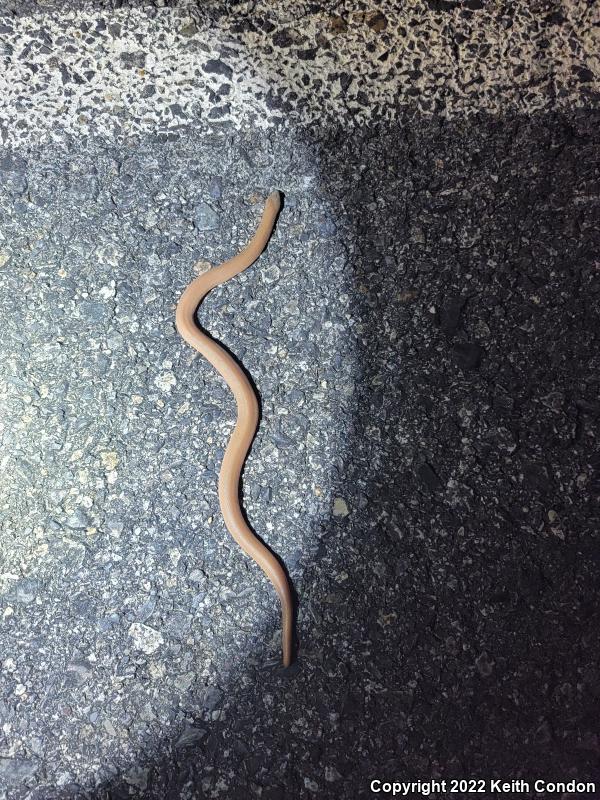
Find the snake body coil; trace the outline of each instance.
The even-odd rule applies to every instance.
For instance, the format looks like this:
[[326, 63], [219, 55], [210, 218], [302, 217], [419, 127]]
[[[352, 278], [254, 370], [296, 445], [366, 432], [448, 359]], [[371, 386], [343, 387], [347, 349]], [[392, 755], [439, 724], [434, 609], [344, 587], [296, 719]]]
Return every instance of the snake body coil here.
[[195, 321], [196, 310], [208, 292], [248, 268], [261, 254], [270, 238], [281, 203], [280, 192], [274, 191], [267, 199], [260, 223], [254, 236], [249, 243], [238, 255], [201, 275], [185, 288], [176, 308], [176, 328], [185, 341], [203, 355], [222, 376], [233, 393], [237, 404], [237, 421], [225, 452], [219, 477], [219, 497], [222, 514], [227, 528], [240, 547], [258, 564], [274, 586], [281, 601], [283, 666], [289, 666], [292, 658], [293, 606], [290, 585], [285, 572], [276, 557], [252, 532], [246, 522], [239, 503], [239, 486], [242, 468], [258, 426], [258, 400], [249, 380], [231, 355], [212, 339], [200, 330]]

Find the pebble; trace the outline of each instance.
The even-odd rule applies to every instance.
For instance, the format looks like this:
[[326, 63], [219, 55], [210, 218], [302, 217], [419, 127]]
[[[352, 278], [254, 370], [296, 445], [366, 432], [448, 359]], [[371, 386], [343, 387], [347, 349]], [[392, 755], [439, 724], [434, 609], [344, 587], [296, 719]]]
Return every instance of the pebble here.
[[130, 785], [138, 788], [143, 791], [147, 789], [148, 785], [149, 769], [139, 766], [134, 766], [124, 773], [125, 781]]
[[155, 378], [154, 382], [156, 386], [164, 392], [171, 392], [172, 388], [176, 385], [177, 381], [175, 376], [172, 371], [167, 371], [162, 373]]
[[482, 677], [488, 677], [492, 674], [493, 670], [493, 662], [490, 661], [487, 652], [483, 651], [480, 655], [476, 660], [476, 665], [479, 672]]
[[68, 516], [65, 522], [66, 526], [74, 530], [79, 530], [87, 528], [90, 523], [89, 517], [81, 508], [77, 508], [73, 513]]
[[208, 192], [210, 196], [213, 200], [220, 200], [222, 196], [223, 190], [223, 180], [219, 177], [213, 177], [208, 186]]
[[210, 206], [206, 203], [200, 203], [195, 207], [194, 214], [194, 223], [197, 229], [201, 231], [207, 231], [215, 229], [219, 227], [219, 214]]
[[202, 702], [203, 707], [212, 712], [223, 700], [223, 693], [217, 686], [208, 686], [203, 693]]
[[26, 780], [34, 776], [39, 768], [39, 763], [31, 759], [17, 758], [13, 758], [0, 756], [0, 778], [8, 785]]
[[221, 75], [229, 79], [232, 77], [233, 72], [232, 68], [220, 59], [210, 59], [204, 63], [204, 72]]
[[187, 725], [184, 730], [175, 743], [175, 748], [182, 748], [195, 745], [207, 736], [208, 731], [204, 728]]
[[164, 638], [160, 632], [142, 623], [132, 623], [129, 628], [129, 634], [133, 641], [135, 647], [139, 650], [147, 654], [151, 654], [157, 651], [164, 643]]
[[15, 585], [12, 590], [11, 595], [15, 603], [24, 605], [28, 605], [34, 602], [40, 589], [40, 584], [38, 580], [33, 578], [21, 578]]
[[345, 517], [349, 515], [349, 511], [348, 506], [345, 499], [339, 497], [335, 497], [333, 505], [333, 516], [338, 517]]
[[418, 468], [417, 473], [423, 485], [430, 490], [435, 491], [442, 487], [442, 482], [432, 467], [427, 463], [423, 463]]

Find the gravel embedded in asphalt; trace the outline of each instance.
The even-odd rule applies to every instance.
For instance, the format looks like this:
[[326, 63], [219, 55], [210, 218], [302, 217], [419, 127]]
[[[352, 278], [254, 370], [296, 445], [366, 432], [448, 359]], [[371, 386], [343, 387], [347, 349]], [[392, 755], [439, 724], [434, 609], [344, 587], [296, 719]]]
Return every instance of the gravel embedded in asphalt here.
[[[357, 126], [335, 90], [307, 88], [258, 128], [254, 117], [278, 95], [259, 90], [278, 53], [292, 51], [296, 80], [321, 66], [346, 24], [355, 84], [369, 41], [386, 51], [407, 11], [364, 4], [364, 18], [325, 6], [312, 13], [300, 4], [270, 30], [262, 5], [201, 13], [170, 7], [148, 15], [138, 35], [155, 44], [176, 27], [187, 46], [151, 78], [158, 98], [85, 113], [85, 93], [69, 86], [86, 45], [54, 42], [69, 75], [0, 93], [8, 108], [0, 166], [0, 426], [2, 471], [0, 477], [0, 799], [368, 797], [370, 779], [513, 776], [598, 780], [598, 424], [598, 130], [592, 9], [579, 2], [567, 11], [517, 2], [513, 16], [514, 70], [528, 90], [506, 94], [503, 69], [488, 52], [486, 79], [457, 92], [444, 62], [422, 79], [406, 52], [374, 79], [381, 84]], [[284, 559], [298, 595], [299, 660], [281, 670], [278, 601], [260, 571], [238, 549], [221, 522], [215, 482], [236, 409], [224, 382], [176, 335], [173, 306], [195, 274], [235, 253], [252, 233], [267, 193], [275, 187], [285, 192], [284, 207], [268, 249], [252, 268], [205, 299], [198, 321], [241, 360], [260, 392], [262, 420], [244, 475], [244, 505], [253, 528]], [[125, 70], [145, 69], [132, 47], [141, 11], [110, 11], [98, 6], [76, 13], [110, 35], [124, 57], [116, 61], [104, 38], [92, 46], [103, 80], [125, 81]], [[73, 14], [49, 5], [5, 18], [0, 37], [14, 70], [50, 57], [28, 32], [72, 30]], [[429, 34], [433, 53], [464, 52], [478, 3], [416, 3], [415, 31]], [[201, 78], [164, 104], [196, 58], [213, 79], [238, 85], [226, 121], [206, 118], [221, 101]], [[492, 2], [478, 16], [494, 55], [497, 31], [511, 16]], [[29, 91], [49, 104], [29, 114], [21, 104]], [[433, 84], [448, 108], [422, 104]], [[394, 86], [414, 86], [388, 114]], [[74, 123], [80, 113], [98, 121], [95, 130]], [[89, 78], [90, 98], [100, 99], [104, 86]], [[251, 59], [259, 78], [241, 69]]]

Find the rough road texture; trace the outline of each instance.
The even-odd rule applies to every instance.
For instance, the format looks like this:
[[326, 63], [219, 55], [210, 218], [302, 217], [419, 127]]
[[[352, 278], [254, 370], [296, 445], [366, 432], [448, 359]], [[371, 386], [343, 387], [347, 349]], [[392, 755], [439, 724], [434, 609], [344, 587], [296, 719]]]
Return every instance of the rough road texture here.
[[61, 0], [8, 20], [0, 30], [2, 45], [0, 49], [0, 135], [11, 144], [92, 133], [108, 137], [154, 130], [177, 132], [191, 117], [197, 125], [221, 126], [322, 125], [323, 120], [343, 118], [345, 125], [362, 125], [378, 117], [397, 119], [399, 106], [414, 115], [462, 116], [484, 111], [503, 115], [508, 109], [526, 113], [584, 106], [598, 99], [600, 67], [599, 37], [600, 9], [586, 0], [518, 2], [423, 0], [409, 3], [335, 2], [319, 4], [286, 0], [280, 3], [201, 3], [201, 11], [191, 3], [164, 12], [150, 6], [118, 8], [112, 13], [93, 12], [87, 2], [76, 3], [70, 12]]
[[[492, 58], [473, 96], [455, 95], [446, 66], [435, 79], [444, 110], [422, 106], [431, 72], [410, 78], [422, 90], [391, 103], [410, 59], [397, 55], [396, 69], [381, 74], [373, 120], [354, 127], [355, 113], [307, 87], [257, 130], [253, 121], [271, 102], [244, 73], [228, 119], [210, 123], [210, 109], [222, 104], [201, 82], [190, 84], [179, 122], [172, 128], [161, 92], [177, 84], [177, 76], [151, 78], [159, 93], [146, 112], [127, 99], [121, 110], [90, 110], [91, 130], [74, 126], [81, 101], [69, 85], [2, 87], [6, 146], [0, 157], [0, 438], [0, 797], [5, 800], [369, 797], [370, 778], [496, 777], [600, 780], [598, 611], [599, 211], [597, 79], [594, 6], [584, 3], [512, 4], [514, 20], [531, 20], [511, 44], [531, 97], [517, 100]], [[263, 420], [245, 474], [244, 498], [250, 522], [287, 563], [299, 597], [299, 662], [287, 671], [279, 668], [278, 609], [269, 585], [233, 544], [219, 517], [215, 478], [235, 410], [222, 381], [181, 342], [174, 329], [174, 305], [198, 258], [214, 264], [237, 251], [256, 224], [265, 195], [278, 186], [287, 200], [268, 251], [250, 271], [206, 299], [200, 321], [244, 362], [261, 394]], [[147, 14], [154, 38], [195, 20], [191, 40], [210, 57], [235, 40], [258, 76], [270, 76], [281, 22], [252, 49], [246, 42], [266, 12], [241, 5], [229, 11], [170, 8]], [[16, 66], [35, 61], [26, 31], [72, 25], [73, 13], [110, 26], [120, 13], [122, 50], [143, 30], [137, 16], [97, 8], [67, 13], [48, 4], [5, 15], [0, 39]], [[414, 19], [432, 43], [441, 29], [454, 42], [462, 18], [508, 19], [501, 4], [433, 2], [416, 6]], [[334, 14], [358, 27], [343, 3], [288, 13], [288, 27], [310, 31], [317, 16]], [[356, 28], [354, 42], [394, 35], [402, 9], [389, 6], [383, 22]], [[103, 38], [89, 49], [103, 82], [122, 79]], [[302, 106], [325, 109], [318, 125], [303, 128]], [[43, 98], [44, 114], [28, 113], [26, 93]], [[343, 56], [359, 70], [364, 52], [357, 44]], [[572, 41], [582, 43], [579, 80], [573, 71]]]

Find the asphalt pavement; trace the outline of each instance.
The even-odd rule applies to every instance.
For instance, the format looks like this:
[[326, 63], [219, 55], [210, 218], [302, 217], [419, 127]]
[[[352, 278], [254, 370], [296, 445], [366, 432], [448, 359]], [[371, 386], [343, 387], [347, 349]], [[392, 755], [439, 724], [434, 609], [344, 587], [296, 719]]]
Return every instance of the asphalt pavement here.
[[[0, 800], [372, 798], [371, 781], [467, 778], [600, 781], [599, 504], [600, 84], [598, 6], [586, 0], [508, 3], [484, 0], [392, 2], [97, 3], [8, 1], [0, 19]], [[290, 669], [280, 667], [279, 610], [273, 589], [232, 540], [220, 518], [216, 480], [236, 410], [227, 386], [175, 332], [174, 305], [193, 276], [238, 252], [252, 233], [271, 189], [282, 190], [285, 202], [267, 251], [253, 267], [205, 299], [198, 321], [242, 362], [261, 396], [261, 424], [243, 475], [243, 503], [254, 531], [282, 557], [298, 600], [298, 654]]]

